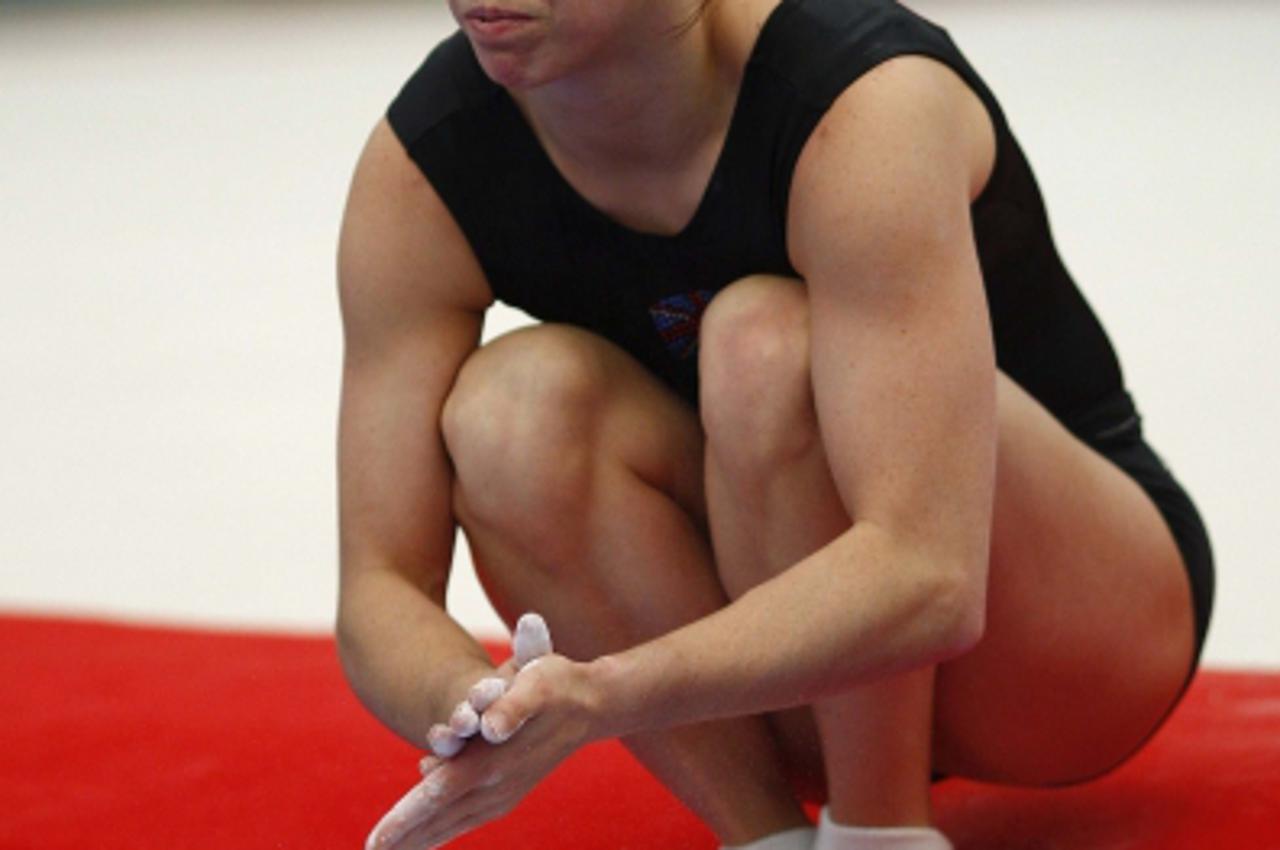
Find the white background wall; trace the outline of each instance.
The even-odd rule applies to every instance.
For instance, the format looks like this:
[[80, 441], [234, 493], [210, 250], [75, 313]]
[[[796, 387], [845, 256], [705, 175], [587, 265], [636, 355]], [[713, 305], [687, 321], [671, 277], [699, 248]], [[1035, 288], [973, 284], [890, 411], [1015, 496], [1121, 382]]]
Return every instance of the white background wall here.
[[[337, 587], [333, 441], [341, 353], [332, 254], [345, 188], [363, 138], [407, 74], [452, 25], [435, 5], [335, 4], [0, 10], [0, 608], [313, 630], [330, 624]], [[1211, 525], [1220, 563], [1219, 606], [1207, 658], [1218, 665], [1280, 665], [1280, 582], [1271, 534], [1280, 511], [1276, 324], [1280, 314], [1280, 118], [1279, 5], [1241, 2], [1018, 3], [930, 0], [917, 7], [947, 26], [1002, 98], [1045, 186], [1058, 238], [1073, 271], [1114, 336], [1155, 443], [1195, 494]], [[501, 628], [478, 592], [463, 550], [450, 602], [464, 622], [482, 633]], [[505, 311], [490, 322], [490, 334], [521, 320]]]

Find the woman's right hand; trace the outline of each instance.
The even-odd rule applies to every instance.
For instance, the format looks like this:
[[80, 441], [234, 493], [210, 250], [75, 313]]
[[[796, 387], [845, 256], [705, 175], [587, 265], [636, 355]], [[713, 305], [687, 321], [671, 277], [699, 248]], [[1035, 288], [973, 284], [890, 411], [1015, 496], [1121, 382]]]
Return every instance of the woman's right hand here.
[[436, 759], [449, 759], [460, 753], [470, 738], [480, 734], [491, 743], [502, 743], [493, 739], [481, 721], [486, 709], [504, 695], [520, 669], [551, 653], [553, 649], [548, 627], [540, 614], [530, 613], [522, 616], [518, 622], [513, 639], [513, 655], [489, 676], [484, 677], [470, 686], [467, 697], [456, 706], [447, 721], [433, 725], [428, 733], [428, 743]]
[[[419, 768], [425, 778], [447, 760], [461, 754], [470, 738], [478, 734], [491, 744], [502, 744], [510, 735], [496, 737], [482, 721], [484, 712], [505, 694], [520, 671], [552, 652], [552, 644], [546, 622], [537, 614], [525, 614], [518, 623], [513, 640], [513, 655], [489, 675], [471, 683], [466, 698], [456, 706], [447, 722], [434, 724], [427, 734], [432, 753], [421, 760]], [[433, 795], [425, 793], [428, 783], [426, 778], [399, 801], [381, 820], [369, 836], [367, 847], [385, 847], [407, 834], [410, 830], [436, 813], [437, 806]]]

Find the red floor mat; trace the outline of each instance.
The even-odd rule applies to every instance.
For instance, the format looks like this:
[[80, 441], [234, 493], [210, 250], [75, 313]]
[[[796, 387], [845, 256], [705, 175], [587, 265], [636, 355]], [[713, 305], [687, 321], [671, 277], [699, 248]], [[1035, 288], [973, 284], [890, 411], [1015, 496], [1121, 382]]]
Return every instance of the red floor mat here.
[[[359, 848], [369, 827], [415, 778], [416, 752], [379, 726], [354, 700], [342, 678], [330, 640], [131, 627], [9, 615], [0, 621], [0, 850], [54, 850], [89, 847], [105, 850]], [[1030, 792], [947, 781], [935, 790], [939, 819], [961, 850], [1084, 848], [1280, 848], [1280, 675], [1204, 674], [1165, 730], [1141, 756], [1106, 779], [1070, 790]], [[454, 844], [460, 850], [485, 848], [635, 850], [715, 847], [711, 835], [613, 742], [591, 746], [569, 760], [512, 815]]]

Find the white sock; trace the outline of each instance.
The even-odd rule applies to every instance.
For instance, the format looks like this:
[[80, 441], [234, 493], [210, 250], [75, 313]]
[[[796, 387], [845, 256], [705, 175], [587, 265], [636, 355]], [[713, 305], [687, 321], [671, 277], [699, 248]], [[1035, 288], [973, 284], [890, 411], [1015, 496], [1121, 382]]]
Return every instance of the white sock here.
[[951, 843], [942, 833], [930, 827], [860, 827], [837, 824], [831, 820], [828, 809], [823, 807], [816, 840], [811, 850], [953, 850]]
[[722, 850], [812, 850], [815, 831], [812, 827], [801, 827], [766, 836], [751, 843], [729, 847], [723, 847]]

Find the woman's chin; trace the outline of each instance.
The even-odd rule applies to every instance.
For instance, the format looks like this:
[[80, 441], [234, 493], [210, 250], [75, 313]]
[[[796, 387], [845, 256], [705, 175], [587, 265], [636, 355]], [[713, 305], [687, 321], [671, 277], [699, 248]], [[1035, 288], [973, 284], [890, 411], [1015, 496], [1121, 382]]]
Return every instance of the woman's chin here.
[[524, 54], [506, 51], [491, 51], [475, 48], [477, 59], [486, 75], [495, 83], [508, 89], [519, 90], [532, 88], [545, 81], [530, 57]]

